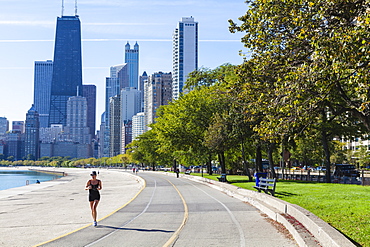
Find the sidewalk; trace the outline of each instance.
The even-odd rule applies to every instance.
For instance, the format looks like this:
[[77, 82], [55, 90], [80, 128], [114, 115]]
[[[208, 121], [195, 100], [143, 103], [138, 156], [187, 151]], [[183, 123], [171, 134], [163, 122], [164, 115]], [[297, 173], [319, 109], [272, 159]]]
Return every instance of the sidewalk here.
[[[61, 171], [65, 172], [69, 175], [56, 180], [0, 191], [0, 246], [33, 246], [68, 233], [92, 223], [92, 219], [88, 199], [88, 191], [85, 190], [86, 183], [90, 178], [91, 169], [57, 168], [54, 171]], [[99, 172], [98, 179], [102, 179], [101, 201], [98, 207], [98, 219], [102, 218], [121, 207], [129, 201], [135, 196], [142, 186], [135, 178], [126, 173], [116, 170], [97, 169]], [[54, 170], [54, 168], [43, 168], [46, 170]]]

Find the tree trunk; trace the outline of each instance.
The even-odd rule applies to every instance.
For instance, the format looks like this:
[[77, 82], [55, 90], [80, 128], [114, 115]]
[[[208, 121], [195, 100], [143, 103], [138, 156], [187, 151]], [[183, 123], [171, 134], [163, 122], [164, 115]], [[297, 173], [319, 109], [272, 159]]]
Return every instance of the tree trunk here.
[[270, 143], [269, 145], [268, 152], [268, 156], [269, 164], [273, 179], [274, 178], [276, 178], [276, 175], [274, 167], [273, 156], [273, 152], [275, 148], [276, 143]]
[[173, 161], [173, 171], [176, 171], [177, 167], [177, 163], [175, 158]]
[[[325, 127], [322, 127], [321, 130], [321, 139], [323, 147], [325, 159], [324, 160], [325, 165], [326, 169], [326, 175], [325, 175], [327, 184], [328, 183], [331, 183], [331, 175], [330, 164], [331, 166], [330, 158], [330, 154], [328, 137], [327, 132], [325, 129]], [[322, 111], [322, 118], [323, 124], [327, 122], [326, 113], [324, 109]]]
[[224, 152], [220, 152], [218, 153], [218, 157], [221, 167], [221, 173], [226, 174], [226, 170], [225, 161]]
[[248, 165], [247, 161], [246, 163], [245, 154], [244, 143], [245, 142], [241, 141], [242, 154], [243, 166], [244, 174], [245, 174], [249, 177], [249, 181], [252, 182], [253, 180], [253, 178], [250, 172]]
[[325, 165], [326, 169], [326, 181], [327, 183], [331, 183], [331, 172], [330, 168], [331, 164], [330, 159], [330, 153], [328, 140], [326, 131], [323, 129], [321, 132], [322, 137], [321, 139], [323, 147], [325, 159], [324, 160]]
[[211, 175], [213, 174], [212, 165], [212, 158], [210, 154], [207, 162], [207, 166], [208, 174]]
[[258, 144], [256, 148], [256, 172], [263, 172], [262, 161], [262, 153], [260, 144]]

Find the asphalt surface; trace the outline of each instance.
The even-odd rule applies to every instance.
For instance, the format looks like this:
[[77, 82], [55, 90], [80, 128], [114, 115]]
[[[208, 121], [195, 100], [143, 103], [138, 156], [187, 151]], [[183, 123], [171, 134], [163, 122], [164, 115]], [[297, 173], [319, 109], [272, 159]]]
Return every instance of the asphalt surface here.
[[[186, 179], [167, 176], [160, 173], [138, 172], [140, 176], [146, 181], [146, 185], [138, 195], [125, 206], [114, 213], [98, 222], [98, 227], [89, 226], [80, 228], [80, 230], [65, 234], [61, 237], [50, 238], [51, 241], [44, 242], [41, 246], [152, 246], [228, 246], [297, 246], [295, 242], [282, 232], [280, 226], [276, 227], [269, 219], [252, 206], [209, 187]], [[98, 208], [98, 213], [105, 206], [101, 204]], [[125, 194], [126, 189], [115, 192]], [[102, 197], [102, 204], [105, 198]], [[104, 191], [104, 179], [103, 186]]]

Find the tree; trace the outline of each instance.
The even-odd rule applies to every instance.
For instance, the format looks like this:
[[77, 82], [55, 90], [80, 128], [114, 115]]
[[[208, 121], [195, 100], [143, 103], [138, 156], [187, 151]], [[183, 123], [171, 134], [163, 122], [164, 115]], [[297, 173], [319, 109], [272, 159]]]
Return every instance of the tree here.
[[156, 134], [158, 139], [161, 144], [160, 149], [161, 152], [170, 153], [178, 160], [183, 158], [176, 156], [179, 154], [185, 154], [190, 157], [199, 164], [206, 163], [212, 153], [212, 152], [204, 143], [205, 134], [212, 121], [212, 116], [217, 112], [222, 111], [223, 107], [222, 95], [214, 87], [203, 87], [192, 91], [166, 106], [162, 106], [157, 113], [158, 117], [152, 127]]
[[171, 155], [161, 153], [159, 150], [161, 145], [162, 144], [158, 141], [157, 134], [154, 130], [149, 130], [135, 139], [132, 143], [127, 146], [128, 148], [127, 153], [132, 161], [145, 164], [152, 166], [152, 168], [154, 171], [157, 164], [166, 164], [171, 163], [172, 159]]
[[247, 33], [242, 40], [247, 48], [252, 50], [252, 58], [240, 66], [240, 74], [248, 82], [242, 88], [248, 89], [245, 94], [251, 93], [253, 100], [249, 100], [249, 105], [252, 110], [256, 109], [264, 113], [264, 118], [255, 129], [264, 139], [281, 139], [285, 136], [296, 136], [300, 134], [307, 128], [319, 122], [321, 126], [322, 144], [325, 154], [326, 167], [330, 168], [330, 160], [328, 127], [327, 109], [335, 113], [337, 117], [348, 114], [357, 118], [370, 130], [369, 106], [370, 96], [368, 85], [369, 77], [369, 45], [370, 37], [369, 26], [370, 20], [368, 10], [370, 4], [366, 1], [328, 1], [320, 0], [306, 1], [302, 0], [272, 1], [255, 0], [246, 2], [251, 6], [246, 14], [238, 19], [243, 23], [239, 26], [230, 19], [230, 28], [231, 32], [240, 31]]
[[229, 140], [229, 134], [230, 130], [228, 124], [229, 123], [216, 112], [211, 123], [208, 127], [206, 131], [204, 143], [210, 150], [214, 150], [217, 154], [221, 167], [221, 172], [226, 174], [225, 151], [229, 150], [231, 144]]

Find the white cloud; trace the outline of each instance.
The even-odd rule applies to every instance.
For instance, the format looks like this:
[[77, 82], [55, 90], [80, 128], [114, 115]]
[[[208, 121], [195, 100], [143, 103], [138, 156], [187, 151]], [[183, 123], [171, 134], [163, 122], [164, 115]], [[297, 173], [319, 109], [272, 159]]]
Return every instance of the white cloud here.
[[82, 23], [82, 25], [93, 26], [149, 26], [153, 25], [154, 26], [163, 25], [167, 25], [169, 24], [161, 23]]
[[22, 21], [2, 20], [1, 22], [0, 20], [0, 25], [10, 25], [27, 26], [54, 26], [55, 24], [55, 22], [41, 21]]
[[54, 40], [0, 40], [0, 43], [18, 43], [33, 42], [54, 42]]
[[[50, 26], [54, 27], [56, 23], [55, 21], [23, 21], [15, 20], [17, 21], [9, 20], [0, 20], [0, 25], [7, 25], [28, 26]], [[121, 23], [123, 22], [111, 23], [82, 23], [83, 26], [155, 26], [168, 25], [170, 24], [162, 23], [131, 23], [127, 22]]]

